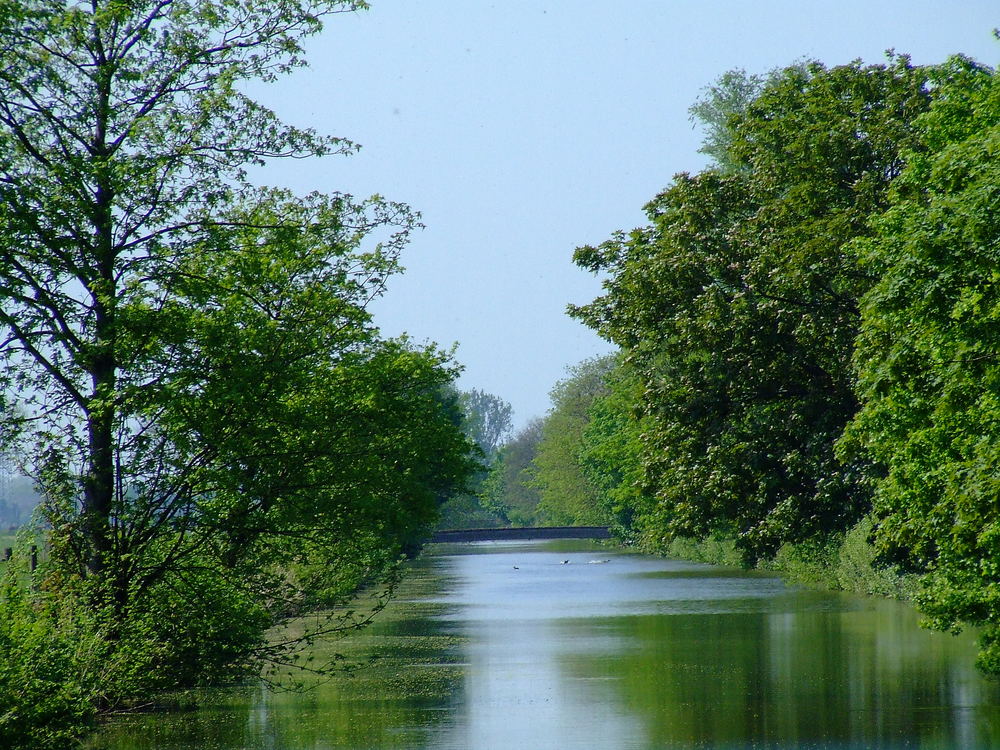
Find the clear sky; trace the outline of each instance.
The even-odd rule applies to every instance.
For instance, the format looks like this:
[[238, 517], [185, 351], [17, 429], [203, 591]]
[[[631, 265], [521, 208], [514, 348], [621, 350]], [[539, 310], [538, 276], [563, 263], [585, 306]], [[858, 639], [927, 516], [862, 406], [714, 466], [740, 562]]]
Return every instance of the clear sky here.
[[548, 392], [568, 366], [612, 348], [565, 314], [566, 304], [587, 302], [600, 292], [600, 282], [571, 263], [573, 249], [643, 224], [642, 206], [682, 171], [696, 171], [706, 164], [686, 110], [704, 88], [733, 67], [759, 73], [807, 58], [834, 65], [857, 59], [880, 63], [889, 47], [910, 54], [917, 63], [934, 63], [958, 52], [992, 65], [1000, 61], [1000, 45], [991, 34], [1000, 21], [998, 0], [778, 0], [551, 0], [489, 2], [485, 0], [372, 0], [371, 11], [332, 17], [323, 33], [309, 42], [309, 67], [254, 95], [278, 111], [287, 121], [360, 142], [364, 148], [358, 155], [270, 167], [264, 181], [304, 191], [345, 191], [362, 197], [376, 192], [420, 210], [427, 228], [417, 234], [403, 256], [406, 273], [391, 282], [387, 296], [375, 305], [376, 319], [388, 336], [407, 332], [416, 340], [458, 345], [457, 360], [466, 367], [459, 387], [481, 388], [511, 402], [517, 426], [548, 409]]

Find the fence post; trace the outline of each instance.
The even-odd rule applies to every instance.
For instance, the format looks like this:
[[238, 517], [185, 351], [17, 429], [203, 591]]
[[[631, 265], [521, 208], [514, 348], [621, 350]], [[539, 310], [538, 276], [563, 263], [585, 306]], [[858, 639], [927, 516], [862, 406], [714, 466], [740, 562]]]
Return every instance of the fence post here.
[[38, 554], [38, 550], [36, 545], [30, 545], [30, 571], [33, 572], [36, 570], [37, 566]]

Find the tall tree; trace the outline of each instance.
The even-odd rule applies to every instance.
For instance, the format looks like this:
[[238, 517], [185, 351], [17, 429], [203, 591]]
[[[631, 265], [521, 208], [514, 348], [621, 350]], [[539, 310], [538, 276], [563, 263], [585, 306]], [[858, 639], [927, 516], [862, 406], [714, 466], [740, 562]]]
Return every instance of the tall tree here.
[[516, 526], [528, 526], [534, 523], [538, 504], [540, 499], [538, 490], [533, 481], [533, 465], [542, 437], [544, 418], [535, 417], [500, 448], [499, 454], [482, 486], [480, 493], [484, 505]]
[[868, 507], [859, 464], [841, 465], [834, 455], [834, 444], [857, 407], [849, 361], [858, 322], [857, 300], [871, 282], [850, 251], [848, 241], [867, 232], [866, 219], [887, 204], [887, 187], [903, 166], [902, 149], [915, 142], [913, 119], [929, 105], [928, 72], [899, 57], [886, 66], [798, 64], [770, 77], [743, 112], [726, 119], [733, 136], [729, 155], [741, 168], [681, 176], [646, 208], [652, 226], [575, 254], [579, 266], [610, 273], [604, 296], [572, 312], [622, 348], [642, 387], [644, 476], [653, 502], [648, 512], [647, 537], [652, 543], [674, 534], [701, 536], [716, 532], [734, 535], [748, 562], [773, 554], [783, 542], [811, 539], [854, 523]]
[[569, 370], [569, 377], [557, 383], [551, 392], [552, 405], [542, 424], [542, 434], [533, 463], [533, 484], [538, 490], [540, 499], [536, 510], [537, 518], [546, 523], [561, 525], [588, 525], [607, 523], [606, 509], [598, 502], [596, 490], [584, 473], [581, 462], [584, 432], [590, 420], [590, 409], [595, 400], [609, 392], [605, 378], [614, 366], [614, 357], [603, 357], [584, 361]]
[[509, 435], [512, 428], [512, 408], [510, 404], [498, 396], [476, 389], [460, 393], [460, 403], [465, 415], [464, 428], [468, 437], [479, 446], [488, 462], [494, 458], [501, 445]]
[[[0, 82], [0, 148], [4, 156], [0, 181], [2, 322], [9, 333], [3, 351], [18, 376], [11, 383], [31, 414], [68, 427], [58, 431], [74, 446], [81, 476], [81, 524], [89, 541], [86, 567], [91, 574], [101, 572], [114, 545], [109, 524], [116, 495], [116, 431], [126, 424], [120, 394], [143, 388], [149, 376], [140, 363], [145, 337], [130, 320], [132, 308], [159, 307], [172, 297], [182, 261], [228, 228], [254, 221], [232, 211], [242, 192], [254, 202], [244, 178], [245, 167], [273, 156], [309, 156], [350, 149], [350, 144], [281, 125], [276, 116], [236, 91], [236, 82], [254, 78], [270, 79], [296, 65], [301, 36], [319, 29], [319, 15], [346, 6], [342, 3], [310, 4], [293, 1], [258, 5], [206, 2], [69, 3], [11, 2], [0, 7]], [[44, 439], [57, 439], [55, 428]]]
[[[249, 184], [246, 169], [276, 158], [303, 158], [350, 152], [352, 143], [290, 126], [240, 91], [249, 80], [269, 81], [301, 64], [302, 40], [320, 29], [324, 17], [365, 5], [337, 0], [94, 0], [87, 4], [22, 0], [0, 4], [0, 347], [5, 397], [19, 406], [22, 446], [46, 495], [56, 577], [64, 588], [77, 580], [88, 604], [105, 612], [107, 640], [126, 642], [130, 629], [160, 638], [174, 654], [149, 666], [162, 678], [172, 663], [184, 680], [213, 658], [222, 666], [260, 651], [263, 628], [307, 603], [317, 591], [340, 591], [375, 577], [432, 521], [436, 496], [459, 485], [471, 469], [455, 403], [441, 395], [455, 375], [444, 354], [380, 340], [365, 306], [382, 291], [416, 218], [408, 208], [376, 197], [360, 202], [346, 195], [298, 197]], [[189, 630], [216, 608], [231, 608], [205, 632], [224, 638], [251, 622], [257, 627], [244, 641], [208, 654]], [[309, 577], [321, 571], [351, 570], [348, 580], [317, 582]]]
[[498, 454], [502, 440], [511, 428], [511, 406], [500, 397], [474, 389], [466, 392], [453, 391], [462, 416], [462, 429], [470, 444], [470, 459], [474, 453], [477, 464], [477, 470], [466, 491], [445, 499], [440, 507], [439, 526], [446, 529], [495, 527], [509, 523], [504, 506], [484, 502], [483, 483], [494, 465], [500, 460]]
[[949, 630], [966, 623], [982, 627], [980, 665], [989, 672], [1000, 673], [1000, 486], [997, 473], [1000, 457], [1000, 160], [1000, 78], [995, 71], [963, 58], [955, 58], [940, 68], [935, 78], [935, 100], [930, 111], [919, 120], [923, 148], [913, 154], [894, 191], [892, 208], [873, 220], [874, 235], [856, 244], [867, 270], [880, 278], [862, 299], [862, 326], [855, 357], [862, 406], [841, 448], [848, 456], [860, 448], [875, 460], [882, 473], [875, 480], [876, 546], [883, 558], [922, 574], [923, 590], [917, 602], [934, 626]]
[[588, 410], [589, 421], [582, 434], [579, 458], [583, 474], [595, 489], [598, 504], [603, 509], [617, 536], [630, 540], [635, 538], [639, 520], [648, 513], [646, 497], [642, 492], [642, 475], [641, 438], [643, 426], [637, 412], [641, 398], [638, 381], [620, 359], [606, 377], [608, 393], [595, 398]]
[[735, 134], [735, 125], [762, 89], [765, 81], [763, 76], [748, 73], [742, 69], [735, 69], [725, 73], [713, 84], [704, 89], [701, 96], [688, 110], [691, 121], [701, 126], [704, 132], [703, 142], [699, 152], [711, 157], [717, 168], [723, 171], [733, 171], [746, 167], [736, 157], [732, 150]]

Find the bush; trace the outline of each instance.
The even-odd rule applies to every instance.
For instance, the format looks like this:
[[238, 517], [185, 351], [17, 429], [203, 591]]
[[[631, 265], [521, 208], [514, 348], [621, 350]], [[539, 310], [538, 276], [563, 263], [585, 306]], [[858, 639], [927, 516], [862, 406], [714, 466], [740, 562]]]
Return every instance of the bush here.
[[102, 675], [101, 708], [112, 708], [167, 691], [201, 685], [232, 683], [256, 674], [261, 663], [247, 655], [261, 651], [271, 616], [244, 582], [231, 582], [223, 573], [203, 568], [189, 571], [185, 576], [183, 588], [168, 579], [140, 599], [125, 617], [116, 619], [107, 611], [107, 630], [115, 629], [119, 632], [108, 650], [106, 665]]
[[83, 738], [93, 727], [99, 713], [145, 702], [166, 691], [197, 685], [232, 682], [256, 673], [265, 654], [265, 633], [273, 618], [252, 596], [246, 581], [232, 582], [218, 572], [201, 569], [187, 571], [184, 590], [166, 580], [143, 597], [142, 606], [123, 613], [106, 604], [87, 582], [64, 578], [44, 565], [33, 575], [14, 563], [4, 563], [0, 575], [0, 735], [5, 750], [64, 750]]
[[873, 529], [873, 523], [871, 518], [866, 517], [848, 531], [839, 546], [836, 569], [838, 586], [845, 590], [897, 599], [910, 600], [915, 596], [918, 588], [917, 576], [904, 574], [893, 566], [877, 565], [876, 560], [876, 550], [869, 540]]
[[0, 734], [7, 748], [30, 750], [65, 749], [84, 736], [94, 724], [96, 716], [94, 656], [101, 650], [92, 630], [66, 611], [29, 595], [13, 564], [6, 563], [0, 577]]
[[732, 538], [711, 537], [701, 540], [685, 537], [675, 537], [663, 549], [655, 550], [670, 557], [731, 567], [742, 567], [742, 558]]
[[[877, 564], [875, 547], [869, 542], [873, 524], [867, 516], [843, 534], [833, 535], [823, 540], [783, 545], [772, 560], [760, 562], [757, 567], [777, 572], [792, 582], [810, 586], [905, 600], [910, 600], [917, 594], [919, 583], [916, 576], [904, 574], [895, 567]], [[683, 559], [735, 567], [742, 567], [742, 559], [733, 539], [712, 537], [704, 540], [678, 537], [668, 543], [663, 551], [669, 556]]]

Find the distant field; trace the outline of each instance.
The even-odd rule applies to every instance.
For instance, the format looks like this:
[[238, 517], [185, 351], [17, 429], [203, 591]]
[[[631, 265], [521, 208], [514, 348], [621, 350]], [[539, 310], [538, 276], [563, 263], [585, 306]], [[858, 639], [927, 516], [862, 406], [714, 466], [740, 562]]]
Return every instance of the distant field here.
[[[15, 536], [5, 530], [0, 533], [0, 561], [4, 560], [4, 550], [7, 548], [13, 548], [15, 545]], [[2, 565], [1, 561], [0, 565]]]
[[4, 548], [16, 546], [17, 538], [16, 532], [9, 532], [5, 526], [0, 532], [0, 553], [1, 555]]
[[[5, 528], [0, 534], [0, 560], [2, 560], [6, 548], [11, 548], [15, 550], [15, 556], [22, 560], [23, 563], [26, 559], [26, 549], [24, 553], [16, 552], [18, 545], [18, 541], [16, 533], [11, 533]], [[47, 551], [41, 543], [38, 544], [38, 561], [43, 562], [47, 557]], [[25, 554], [25, 558], [20, 558], [20, 554]]]

